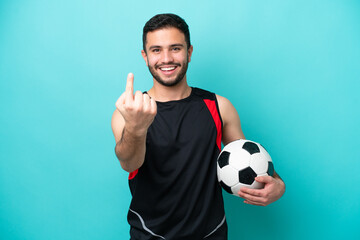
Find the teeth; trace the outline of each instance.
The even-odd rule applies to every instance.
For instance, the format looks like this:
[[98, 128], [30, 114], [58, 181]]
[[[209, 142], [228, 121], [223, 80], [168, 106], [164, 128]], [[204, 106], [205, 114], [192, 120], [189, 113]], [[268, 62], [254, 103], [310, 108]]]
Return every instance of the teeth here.
[[159, 68], [164, 71], [169, 71], [175, 69], [175, 67], [169, 67], [167, 68]]

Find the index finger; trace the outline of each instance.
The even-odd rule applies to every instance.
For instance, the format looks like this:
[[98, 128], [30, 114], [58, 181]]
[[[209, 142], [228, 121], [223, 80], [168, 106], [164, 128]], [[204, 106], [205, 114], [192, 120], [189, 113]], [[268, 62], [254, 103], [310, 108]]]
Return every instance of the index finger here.
[[129, 73], [127, 77], [126, 90], [127, 93], [129, 93], [133, 94], [133, 87], [134, 77], [133, 73]]
[[239, 193], [244, 194], [246, 194], [256, 196], [262, 196], [262, 190], [264, 189], [251, 189], [246, 187], [242, 187], [242, 189], [241, 187]]

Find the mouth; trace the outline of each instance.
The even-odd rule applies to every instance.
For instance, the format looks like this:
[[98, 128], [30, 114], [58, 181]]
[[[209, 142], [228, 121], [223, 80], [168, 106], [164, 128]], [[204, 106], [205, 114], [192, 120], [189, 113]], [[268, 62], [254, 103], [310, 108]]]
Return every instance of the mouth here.
[[163, 74], [168, 75], [172, 74], [176, 70], [178, 66], [161, 66], [163, 67], [158, 67]]
[[173, 66], [175, 67], [163, 67], [159, 69], [162, 71], [171, 71], [175, 69], [177, 67]]

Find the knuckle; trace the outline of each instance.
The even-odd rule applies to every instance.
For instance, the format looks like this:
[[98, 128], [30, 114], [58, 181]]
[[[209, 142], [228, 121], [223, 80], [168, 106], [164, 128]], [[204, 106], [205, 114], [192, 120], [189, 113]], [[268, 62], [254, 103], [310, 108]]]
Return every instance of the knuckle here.
[[156, 116], [157, 112], [155, 108], [155, 110], [153, 109], [150, 110], [150, 115], [155, 116]]
[[124, 110], [123, 106], [120, 104], [116, 104], [116, 109], [121, 112]]
[[143, 110], [141, 106], [139, 105], [135, 105], [137, 106], [133, 107], [133, 111], [136, 113], [140, 113], [144, 111]]
[[124, 105], [124, 109], [127, 111], [133, 111], [134, 109], [134, 105], [129, 103], [125, 103]]
[[115, 103], [115, 105], [116, 107], [121, 106], [121, 105], [124, 101], [123, 102], [123, 98], [120, 97]]
[[150, 115], [150, 111], [149, 108], [145, 107], [142, 109], [142, 112], [146, 115]]
[[268, 201], [264, 198], [263, 198], [258, 201], [262, 204], [264, 204]]
[[138, 91], [137, 91], [134, 96], [134, 101], [138, 103], [140, 103], [141, 102], [142, 104], [143, 100], [142, 93]]

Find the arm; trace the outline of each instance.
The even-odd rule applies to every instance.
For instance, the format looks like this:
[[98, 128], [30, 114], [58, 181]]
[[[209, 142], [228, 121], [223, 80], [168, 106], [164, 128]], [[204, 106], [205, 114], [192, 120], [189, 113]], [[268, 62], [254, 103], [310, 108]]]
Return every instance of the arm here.
[[117, 157], [120, 162], [122, 168], [126, 171], [131, 172], [141, 167], [144, 161], [145, 151], [145, 144], [146, 134], [141, 135], [137, 136], [128, 131], [125, 127], [125, 120], [117, 108], [113, 114], [111, 124], [116, 143], [115, 148], [115, 153]]
[[111, 124], [116, 143], [115, 150], [116, 155], [119, 160], [122, 167], [125, 171], [131, 172], [141, 167], [144, 161], [146, 148], [146, 137], [148, 128], [154, 120], [157, 111], [156, 102], [147, 95], [137, 91], [134, 96], [133, 91], [133, 74], [129, 74], [127, 81], [126, 90], [120, 97], [115, 104], [117, 109], [113, 113]]
[[[254, 178], [256, 181], [264, 183], [265, 185], [263, 189], [257, 189], [241, 188], [239, 192], [239, 196], [245, 199], [244, 203], [255, 205], [265, 206], [277, 200], [284, 194], [285, 190], [285, 185], [279, 175], [275, 171], [273, 176], [263, 176]], [[222, 141], [224, 145], [229, 143], [238, 139], [246, 139], [242, 131], [239, 116], [235, 108], [230, 101], [223, 97], [217, 95], [220, 112], [223, 122]]]
[[223, 144], [226, 145], [231, 142], [240, 139], [245, 139], [245, 137], [241, 128], [241, 125], [239, 116], [235, 108], [228, 99], [218, 95], [216, 95], [218, 102], [221, 117], [223, 121], [222, 140]]

